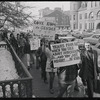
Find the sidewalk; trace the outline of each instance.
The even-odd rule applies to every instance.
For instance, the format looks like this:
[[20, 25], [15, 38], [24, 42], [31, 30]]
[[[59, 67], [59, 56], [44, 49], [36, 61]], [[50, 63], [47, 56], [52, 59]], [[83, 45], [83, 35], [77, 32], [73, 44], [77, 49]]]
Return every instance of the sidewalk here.
[[[45, 84], [41, 78], [41, 73], [40, 68], [38, 71], [35, 67], [34, 65], [33, 67], [30, 71], [30, 72], [33, 77], [33, 94], [37, 97], [43, 97], [41, 98], [52, 97], [50, 98], [54, 97], [53, 98], [57, 96], [58, 94], [59, 87], [58, 84], [58, 79], [57, 75], [55, 75], [54, 86], [55, 93], [54, 94], [50, 94], [49, 91], [49, 84]], [[83, 97], [83, 89], [81, 84], [79, 84], [80, 86], [79, 87], [80, 91], [78, 92], [76, 91], [73, 93], [74, 97]], [[47, 77], [49, 81], [49, 76], [47, 73]]]
[[[43, 80], [41, 78], [41, 70], [40, 69], [36, 69], [35, 65], [37, 64], [34, 64], [30, 71], [30, 72], [33, 77], [33, 85], [32, 83], [33, 87], [33, 95], [37, 96], [35, 97], [45, 98], [49, 98], [47, 97], [52, 98], [53, 98], [57, 97], [59, 88], [58, 83], [58, 79], [57, 74], [55, 75], [54, 84], [54, 88], [55, 92], [54, 90], [55, 93], [54, 94], [50, 94], [49, 91], [49, 84], [45, 84]], [[75, 97], [79, 97], [80, 98], [84, 97], [84, 91], [80, 78], [78, 77], [79, 90], [81, 90], [79, 92], [75, 91], [74, 90], [73, 97], [74, 98]], [[100, 94], [98, 94], [94, 93], [94, 97], [100, 97]], [[22, 60], [24, 63], [25, 65], [26, 60], [24, 57]], [[47, 72], [47, 78], [49, 81], [49, 76]]]

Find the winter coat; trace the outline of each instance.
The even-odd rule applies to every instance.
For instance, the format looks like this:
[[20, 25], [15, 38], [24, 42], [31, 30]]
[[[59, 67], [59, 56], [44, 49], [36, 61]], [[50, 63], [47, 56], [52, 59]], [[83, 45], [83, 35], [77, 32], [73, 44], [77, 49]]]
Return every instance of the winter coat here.
[[24, 53], [26, 54], [30, 54], [30, 45], [28, 41], [26, 41], [24, 48]]
[[43, 63], [46, 63], [47, 59], [46, 54], [42, 51], [42, 47], [39, 47], [36, 53], [38, 59], [39, 56], [41, 60], [40, 61], [41, 65]]
[[45, 53], [47, 58], [46, 67], [46, 72], [57, 72], [57, 68], [54, 68], [54, 65], [52, 68], [53, 63], [52, 65], [53, 59], [53, 54], [51, 50], [47, 47], [45, 49]]
[[[88, 71], [90, 70], [86, 69], [89, 67], [87, 66], [88, 64], [87, 65], [88, 61], [87, 58], [88, 60], [88, 55], [86, 51], [85, 50], [84, 54], [81, 55], [81, 58], [82, 62], [80, 70], [79, 75], [82, 79], [86, 80], [88, 76]], [[92, 57], [93, 55], [93, 70], [94, 68], [93, 73], [93, 77], [95, 81], [95, 85], [96, 87], [97, 74], [99, 73], [98, 64], [98, 56], [97, 51], [93, 50]]]

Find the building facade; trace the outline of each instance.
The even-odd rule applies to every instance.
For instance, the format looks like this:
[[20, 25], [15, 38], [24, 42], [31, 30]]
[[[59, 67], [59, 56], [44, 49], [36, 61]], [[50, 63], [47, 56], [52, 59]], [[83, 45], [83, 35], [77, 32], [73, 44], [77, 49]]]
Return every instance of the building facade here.
[[[70, 26], [70, 16], [69, 18], [70, 14], [69, 16], [70, 12], [68, 11], [64, 12], [61, 8], [58, 7], [56, 8], [52, 11], [50, 12], [52, 13], [46, 14], [48, 13], [42, 14], [42, 15], [41, 19], [43, 20], [52, 21], [50, 22], [55, 22], [58, 29], [60, 29], [69, 28]], [[43, 11], [43, 10], [42, 9], [42, 11]]]
[[48, 7], [45, 7], [47, 8], [41, 9], [39, 11], [39, 17], [40, 19], [44, 17], [43, 16], [50, 14], [50, 13], [54, 11], [52, 10]]
[[71, 13], [70, 11], [71, 15], [71, 28], [72, 30], [76, 30], [77, 29], [81, 31], [85, 30], [89, 30], [93, 31], [94, 30], [100, 29], [100, 1], [80, 1], [76, 2], [71, 2], [70, 5], [70, 9]]

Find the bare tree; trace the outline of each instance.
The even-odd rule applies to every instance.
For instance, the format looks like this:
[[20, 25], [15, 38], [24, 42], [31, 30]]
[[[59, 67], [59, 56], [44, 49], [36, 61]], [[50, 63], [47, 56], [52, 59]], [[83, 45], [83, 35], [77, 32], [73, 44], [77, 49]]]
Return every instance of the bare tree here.
[[23, 11], [26, 9], [29, 9], [33, 7], [25, 6], [21, 5], [20, 2], [2, 2], [4, 1], [0, 2], [0, 29], [4, 27], [4, 26], [8, 24], [14, 27], [20, 28], [20, 27], [28, 25], [28, 23], [31, 21], [29, 19], [34, 17], [35, 16], [31, 16], [31, 13], [27, 14]]

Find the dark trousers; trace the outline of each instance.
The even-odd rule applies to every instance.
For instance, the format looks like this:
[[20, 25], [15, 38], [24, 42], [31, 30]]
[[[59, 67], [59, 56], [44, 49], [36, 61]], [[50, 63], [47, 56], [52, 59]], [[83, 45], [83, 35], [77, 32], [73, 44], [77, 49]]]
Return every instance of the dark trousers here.
[[85, 81], [87, 81], [87, 87], [88, 97], [93, 97], [94, 84], [94, 80], [90, 78], [89, 78]]
[[44, 63], [45, 64], [41, 64], [41, 76], [44, 80], [45, 82], [47, 80], [46, 69], [46, 64]]
[[50, 79], [49, 84], [49, 89], [52, 89], [53, 87], [54, 80], [55, 74], [55, 72], [49, 72]]

